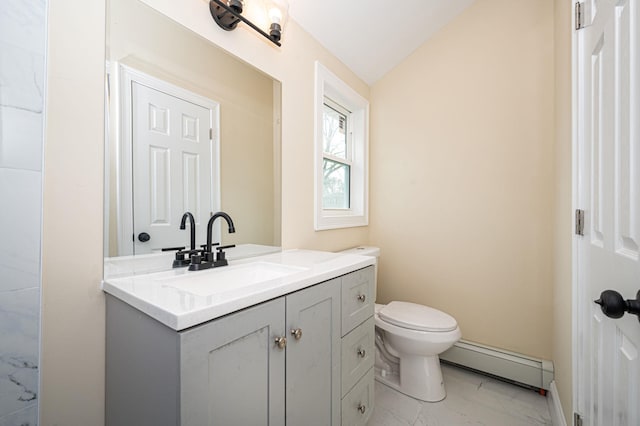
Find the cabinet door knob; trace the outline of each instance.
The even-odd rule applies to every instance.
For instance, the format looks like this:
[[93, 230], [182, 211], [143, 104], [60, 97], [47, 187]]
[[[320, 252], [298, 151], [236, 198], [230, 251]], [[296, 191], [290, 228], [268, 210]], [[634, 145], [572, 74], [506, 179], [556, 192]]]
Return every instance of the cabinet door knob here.
[[291, 329], [291, 335], [293, 335], [296, 340], [300, 340], [302, 336], [302, 330], [301, 328], [297, 328], [295, 329]]
[[276, 337], [274, 341], [278, 348], [283, 349], [286, 347], [286, 341], [287, 343], [286, 337], [282, 336], [283, 337]]
[[357, 296], [357, 300], [361, 302], [364, 302], [366, 299], [366, 295], [364, 294], [360, 294]]
[[366, 352], [365, 349], [359, 348], [357, 352], [357, 355], [362, 358], [364, 358], [366, 356]]
[[364, 414], [366, 410], [366, 406], [363, 404], [359, 404], [357, 408], [360, 413]]

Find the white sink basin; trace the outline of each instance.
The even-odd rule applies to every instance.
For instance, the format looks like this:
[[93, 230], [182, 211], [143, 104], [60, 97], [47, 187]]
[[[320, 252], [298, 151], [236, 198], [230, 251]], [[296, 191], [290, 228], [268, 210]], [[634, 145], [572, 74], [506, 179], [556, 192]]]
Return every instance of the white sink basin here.
[[151, 273], [108, 278], [103, 281], [103, 288], [105, 292], [129, 304], [174, 330], [180, 331], [242, 309], [273, 299], [374, 264], [375, 260], [371, 257], [303, 250], [288, 250], [244, 260], [235, 260], [228, 266], [199, 271], [188, 271], [186, 267]]
[[238, 290], [257, 284], [273, 280], [306, 270], [306, 268], [267, 262], [253, 262], [250, 263], [232, 266], [228, 266], [201, 271], [189, 272], [183, 275], [163, 280], [162, 286], [186, 292], [194, 295], [206, 297]]

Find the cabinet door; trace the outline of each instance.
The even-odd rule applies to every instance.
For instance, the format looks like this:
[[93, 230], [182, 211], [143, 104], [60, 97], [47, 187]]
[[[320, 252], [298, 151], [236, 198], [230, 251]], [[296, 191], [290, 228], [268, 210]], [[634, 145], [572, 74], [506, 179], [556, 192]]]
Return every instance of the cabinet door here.
[[[340, 382], [341, 362], [340, 338], [341, 310], [340, 302], [341, 280], [338, 278], [303, 290], [286, 297], [288, 338], [287, 343], [286, 386], [286, 412], [287, 424], [291, 425], [320, 426], [339, 425], [341, 404], [340, 396], [341, 386]], [[302, 331], [298, 339], [294, 334], [295, 330]]]
[[230, 425], [284, 425], [284, 387], [285, 349], [277, 346], [274, 342], [275, 337], [284, 336], [284, 297], [233, 314], [181, 333], [181, 426]]

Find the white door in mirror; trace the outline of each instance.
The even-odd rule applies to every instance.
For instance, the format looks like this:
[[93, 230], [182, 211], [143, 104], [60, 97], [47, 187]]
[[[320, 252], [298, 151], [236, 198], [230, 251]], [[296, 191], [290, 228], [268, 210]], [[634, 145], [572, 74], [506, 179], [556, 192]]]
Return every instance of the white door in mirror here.
[[209, 130], [213, 127], [213, 115], [210, 109], [146, 86], [134, 81], [132, 85], [132, 137], [134, 172], [133, 178], [134, 244], [135, 254], [148, 253], [166, 248], [188, 245], [189, 231], [179, 232], [180, 219], [185, 211], [190, 211], [194, 216], [197, 228], [196, 237], [199, 245], [203, 243], [205, 227], [214, 203], [214, 190], [220, 186], [213, 181], [219, 176], [213, 176], [214, 152]]

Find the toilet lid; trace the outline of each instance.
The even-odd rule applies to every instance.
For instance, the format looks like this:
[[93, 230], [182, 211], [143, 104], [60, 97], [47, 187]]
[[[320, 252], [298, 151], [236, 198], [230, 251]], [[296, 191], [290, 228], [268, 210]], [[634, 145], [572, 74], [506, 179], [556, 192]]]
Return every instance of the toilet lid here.
[[456, 320], [451, 316], [439, 310], [422, 305], [406, 302], [393, 301], [382, 308], [378, 313], [379, 317], [390, 324], [409, 329], [432, 332], [442, 332], [455, 330], [457, 326]]

